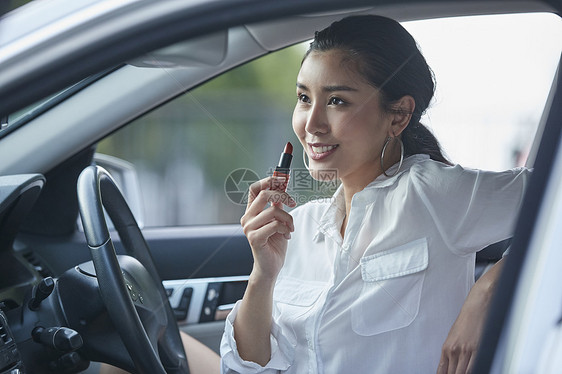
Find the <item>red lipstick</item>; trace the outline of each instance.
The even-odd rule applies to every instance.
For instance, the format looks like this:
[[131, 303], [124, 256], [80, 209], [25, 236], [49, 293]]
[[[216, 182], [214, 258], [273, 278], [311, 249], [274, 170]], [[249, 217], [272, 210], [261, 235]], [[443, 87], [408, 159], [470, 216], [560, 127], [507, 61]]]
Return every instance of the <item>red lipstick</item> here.
[[283, 153], [281, 155], [278, 165], [275, 169], [273, 176], [276, 177], [283, 177], [287, 180], [282, 184], [278, 186], [273, 186], [272, 189], [285, 191], [289, 179], [290, 171], [290, 167], [292, 159], [293, 145], [289, 142], [286, 143]]

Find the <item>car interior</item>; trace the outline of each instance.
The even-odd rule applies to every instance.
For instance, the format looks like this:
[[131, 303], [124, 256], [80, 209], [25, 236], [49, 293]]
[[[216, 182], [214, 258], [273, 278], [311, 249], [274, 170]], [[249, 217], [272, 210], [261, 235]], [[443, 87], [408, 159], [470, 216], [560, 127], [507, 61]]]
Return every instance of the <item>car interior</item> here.
[[[244, 211], [243, 194], [252, 180], [247, 172], [230, 187], [226, 181], [237, 170], [249, 170], [261, 178], [271, 170], [286, 139], [295, 140], [290, 124], [295, 76], [308, 40], [320, 29], [351, 14], [380, 14], [416, 27], [416, 21], [513, 14], [546, 14], [560, 33], [559, 7], [546, 1], [442, 1], [357, 1], [344, 6], [335, 2], [313, 2], [299, 10], [298, 2], [251, 9], [236, 2], [244, 12], [218, 1], [215, 17], [203, 6], [164, 5], [159, 19], [151, 6], [133, 8], [129, 18], [127, 5], [100, 7], [92, 0], [80, 1], [62, 11], [39, 0], [0, 17], [0, 27], [13, 32], [0, 34], [0, 48], [20, 39], [33, 44], [32, 33], [83, 15], [84, 27], [70, 26], [34, 50], [28, 66], [2, 65], [9, 58], [0, 58], [0, 112], [2, 119], [0, 138], [0, 373], [98, 373], [100, 362], [107, 362], [134, 372], [149, 372], [161, 362], [173, 367], [179, 348], [177, 327], [218, 352], [226, 315], [243, 295], [252, 265], [251, 250], [238, 222]], [[497, 124], [503, 134], [510, 131], [525, 139], [524, 145], [498, 150], [498, 139], [473, 153], [502, 152], [508, 161], [490, 167], [534, 166], [555, 93], [561, 45], [551, 45], [553, 59], [533, 74], [546, 73], [549, 86], [538, 95], [541, 103], [523, 124], [504, 129], [495, 116], [474, 131], [481, 140], [484, 127]], [[476, 257], [475, 280], [500, 259], [512, 242], [511, 238], [483, 249]], [[170, 14], [183, 14], [193, 23], [164, 37], [161, 31], [136, 35], [138, 25], [158, 29]], [[262, 76], [250, 76], [261, 69], [273, 79], [268, 90], [256, 90]], [[150, 345], [160, 347], [156, 363], [144, 357]], [[111, 34], [125, 47], [103, 45], [104, 35]], [[315, 197], [331, 195], [333, 185], [312, 192]], [[32, 93], [9, 88], [26, 86], [27, 79], [34, 80]], [[264, 103], [276, 100], [289, 111], [280, 112]], [[92, 51], [83, 51], [75, 45], [92, 46]], [[303, 202], [312, 196], [302, 189]], [[492, 83], [482, 91], [497, 89]], [[24, 68], [37, 73], [26, 76]], [[294, 167], [304, 169], [300, 159]], [[43, 62], [46, 68], [32, 67]], [[292, 188], [299, 195], [299, 184]]]

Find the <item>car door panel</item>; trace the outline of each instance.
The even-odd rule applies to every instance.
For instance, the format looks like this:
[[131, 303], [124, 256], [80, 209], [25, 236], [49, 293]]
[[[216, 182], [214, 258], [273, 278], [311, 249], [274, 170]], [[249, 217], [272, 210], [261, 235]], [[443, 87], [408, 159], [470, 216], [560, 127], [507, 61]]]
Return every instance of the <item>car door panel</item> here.
[[215, 225], [200, 227], [153, 229], [144, 229], [145, 237], [151, 249], [156, 264], [168, 294], [178, 322], [182, 330], [218, 352], [224, 326], [224, 320], [235, 302], [242, 298], [253, 263], [250, 247], [239, 225]]

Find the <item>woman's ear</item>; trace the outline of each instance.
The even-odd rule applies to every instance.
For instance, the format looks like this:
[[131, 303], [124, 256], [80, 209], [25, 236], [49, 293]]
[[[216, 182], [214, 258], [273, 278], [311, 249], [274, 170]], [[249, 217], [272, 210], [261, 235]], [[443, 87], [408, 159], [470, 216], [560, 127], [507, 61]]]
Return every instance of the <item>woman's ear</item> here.
[[392, 122], [391, 129], [393, 136], [399, 136], [402, 132], [407, 126], [411, 120], [412, 114], [415, 108], [415, 101], [411, 95], [405, 95], [394, 103], [392, 106], [393, 109], [392, 114]]

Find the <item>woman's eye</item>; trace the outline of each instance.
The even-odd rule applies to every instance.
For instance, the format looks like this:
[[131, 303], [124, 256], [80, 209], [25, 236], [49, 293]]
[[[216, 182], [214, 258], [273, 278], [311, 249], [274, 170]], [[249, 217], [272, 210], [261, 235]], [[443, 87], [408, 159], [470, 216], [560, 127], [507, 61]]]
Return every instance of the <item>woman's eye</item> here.
[[341, 105], [346, 103], [341, 99], [337, 97], [333, 97], [329, 99], [328, 105]]
[[308, 96], [304, 94], [300, 94], [298, 95], [297, 96], [297, 100], [300, 102], [306, 103], [310, 102], [310, 100]]

